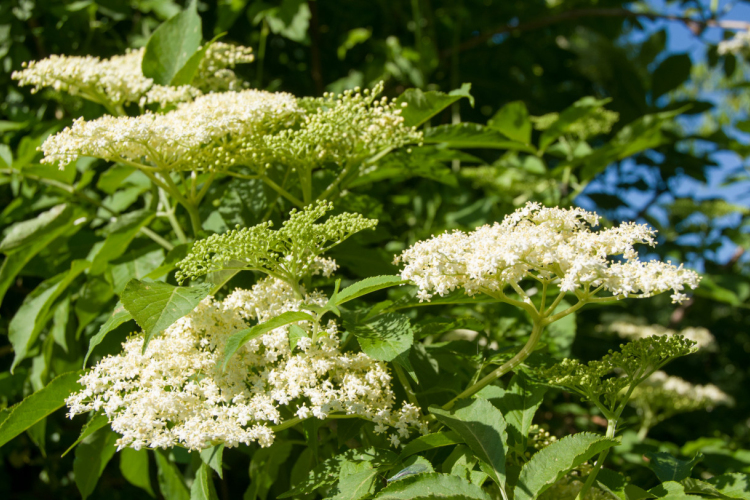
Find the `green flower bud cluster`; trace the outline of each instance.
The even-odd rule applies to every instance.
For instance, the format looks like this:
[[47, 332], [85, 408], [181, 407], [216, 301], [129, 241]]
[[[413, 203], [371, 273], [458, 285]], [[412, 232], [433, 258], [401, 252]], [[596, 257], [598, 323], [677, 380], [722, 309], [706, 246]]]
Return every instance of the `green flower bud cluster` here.
[[272, 222], [265, 222], [250, 228], [236, 229], [220, 235], [213, 235], [195, 243], [189, 255], [177, 264], [178, 270], [175, 276], [179, 282], [226, 269], [259, 271], [287, 282], [295, 286], [303, 276], [320, 272], [327, 275], [335, 269], [335, 263], [319, 257], [357, 232], [375, 227], [377, 220], [364, 218], [360, 214], [344, 213], [329, 218], [323, 223], [315, 223], [334, 207], [330, 202], [319, 202], [300, 211], [293, 210], [289, 218], [279, 230], [272, 230]]
[[596, 404], [600, 409], [619, 413], [636, 386], [670, 361], [674, 359], [697, 351], [695, 342], [675, 335], [644, 338], [622, 345], [619, 352], [611, 351], [600, 360], [589, 361], [586, 365], [575, 359], [566, 359], [544, 371], [543, 376], [553, 384], [563, 387], [577, 393]]

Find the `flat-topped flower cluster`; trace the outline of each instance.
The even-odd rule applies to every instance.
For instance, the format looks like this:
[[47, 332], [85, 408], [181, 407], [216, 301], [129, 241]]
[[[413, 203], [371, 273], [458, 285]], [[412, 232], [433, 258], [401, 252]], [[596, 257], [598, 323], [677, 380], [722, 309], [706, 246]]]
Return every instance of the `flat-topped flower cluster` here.
[[413, 245], [396, 258], [405, 264], [401, 274], [404, 279], [413, 281], [419, 288], [419, 299], [428, 300], [435, 294], [443, 295], [462, 287], [469, 296], [479, 293], [500, 293], [509, 285], [516, 287], [520, 281], [529, 278], [558, 285], [560, 291], [586, 294], [604, 291], [619, 299], [631, 296], [646, 297], [671, 290], [674, 302], [685, 300], [684, 289], [698, 287], [699, 275], [693, 271], [658, 261], [641, 262], [634, 247], [638, 244], [655, 245], [655, 231], [644, 225], [629, 223], [595, 232], [589, 228], [599, 225], [599, 216], [578, 208], [565, 209], [544, 207], [537, 203], [529, 203], [504, 218], [503, 222], [483, 226], [469, 233], [458, 231], [443, 234]]
[[[344, 353], [340, 351], [337, 325], [331, 321], [316, 336], [302, 337], [292, 349], [288, 326], [277, 328], [247, 343], [230, 360], [225, 371], [221, 368], [226, 341], [234, 333], [248, 327], [248, 319], [263, 322], [284, 312], [298, 310], [303, 304], [323, 306], [327, 298], [314, 291], [300, 300], [290, 285], [273, 278], [264, 278], [249, 290], [236, 290], [222, 302], [207, 298], [193, 312], [179, 320], [150, 342], [146, 351], [142, 354], [143, 334], [132, 335], [124, 344], [122, 354], [105, 358], [79, 379], [84, 389], [68, 397], [69, 416], [92, 411], [103, 412], [108, 418], [114, 431], [120, 433], [119, 448], [167, 448], [179, 445], [191, 449], [200, 449], [222, 443], [229, 447], [256, 442], [262, 446], [270, 446], [274, 439], [273, 425], [294, 417], [323, 419], [333, 414], [360, 416], [375, 422], [375, 432], [382, 433], [393, 427], [392, 443], [409, 436], [411, 426], [423, 428], [418, 409], [407, 403], [399, 410], [394, 409], [395, 398], [390, 386], [391, 377], [384, 363], [373, 360], [363, 353]], [[297, 325], [308, 331], [312, 328], [309, 321]]]
[[22, 85], [31, 85], [33, 93], [46, 87], [80, 96], [99, 103], [120, 106], [131, 103], [137, 103], [142, 106], [156, 102], [165, 105], [188, 101], [204, 93], [231, 90], [239, 90], [244, 86], [232, 69], [238, 64], [249, 63], [255, 59], [251, 48], [215, 42], [207, 48], [192, 84], [174, 87], [155, 84], [153, 80], [144, 76], [141, 69], [145, 49], [129, 50], [123, 55], [117, 55], [107, 59], [90, 56], [53, 55], [45, 59], [25, 64], [25, 69], [13, 73], [12, 77]]
[[678, 335], [694, 342], [699, 349], [710, 351], [714, 351], [718, 348], [715, 337], [706, 328], [698, 327], [689, 327], [678, 331], [667, 328], [660, 325], [651, 325], [641, 324], [625, 321], [614, 321], [603, 328], [608, 331], [612, 332], [623, 338], [630, 340], [635, 340], [655, 336]]

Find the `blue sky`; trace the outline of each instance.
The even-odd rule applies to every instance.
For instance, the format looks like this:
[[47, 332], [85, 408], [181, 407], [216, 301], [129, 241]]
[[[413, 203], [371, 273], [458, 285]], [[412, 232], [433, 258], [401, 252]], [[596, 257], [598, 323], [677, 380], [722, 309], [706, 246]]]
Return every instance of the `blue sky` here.
[[[700, 200], [720, 197], [738, 205], [750, 207], [750, 182], [736, 182], [729, 185], [723, 185], [727, 178], [750, 164], [747, 159], [729, 151], [718, 151], [711, 154], [711, 158], [719, 165], [706, 171], [708, 183], [703, 184], [687, 177], [679, 178], [672, 188], [679, 197], [687, 197]], [[688, 53], [695, 64], [706, 60], [706, 41], [716, 43], [722, 39], [723, 30], [718, 28], [707, 28], [701, 36], [702, 40], [695, 36], [682, 22], [663, 20], [654, 20], [642, 19], [643, 30], [636, 31], [629, 35], [629, 40], [635, 42], [642, 41], [658, 30], [665, 29], [667, 34], [667, 49], [662, 58], [672, 54]], [[750, 21], [750, 4], [746, 2], [730, 2], [726, 0], [719, 0], [719, 9], [727, 5], [735, 4], [721, 19]], [[671, 5], [663, 0], [650, 0], [649, 3], [655, 12], [671, 14], [682, 14], [682, 9], [676, 4]], [[732, 256], [736, 248], [733, 243], [727, 240], [714, 258], [723, 263]], [[592, 183], [586, 191], [606, 190], [607, 178], [615, 174], [614, 169], [604, 173], [598, 182]], [[629, 201], [636, 211], [646, 203], [650, 196], [634, 195]], [[725, 132], [745, 143], [750, 142], [750, 135], [739, 132], [730, 126]], [[721, 225], [735, 225], [739, 223], [739, 215], [725, 217]], [[717, 102], [723, 96], [718, 95], [700, 95], [701, 99]], [[695, 124], [695, 119], [684, 119], [683, 123], [688, 127]], [[629, 170], [638, 170], [637, 166], [632, 162], [624, 167]], [[655, 216], [659, 216], [659, 209], [654, 209], [648, 213]], [[579, 204], [586, 206], [588, 200], [581, 199]], [[702, 4], [708, 6], [711, 0], [701, 0]]]

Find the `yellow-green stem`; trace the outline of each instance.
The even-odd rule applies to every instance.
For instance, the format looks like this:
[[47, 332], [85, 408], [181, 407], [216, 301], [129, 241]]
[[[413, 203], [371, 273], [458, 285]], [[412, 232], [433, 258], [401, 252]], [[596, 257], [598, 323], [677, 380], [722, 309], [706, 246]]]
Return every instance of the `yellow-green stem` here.
[[[597, 461], [593, 469], [587, 478], [583, 486], [576, 497], [576, 500], [583, 500], [583, 499], [590, 488], [593, 484], [597, 476], [600, 469], [601, 469], [610, 449], [608, 448], [599, 454]], [[617, 419], [609, 419], [606, 437], [614, 439], [616, 428]]]
[[394, 370], [405, 391], [410, 402], [412, 404], [419, 409], [420, 405], [416, 396], [416, 395], [412, 389], [409, 380], [404, 372], [402, 367], [395, 363], [393, 363]]

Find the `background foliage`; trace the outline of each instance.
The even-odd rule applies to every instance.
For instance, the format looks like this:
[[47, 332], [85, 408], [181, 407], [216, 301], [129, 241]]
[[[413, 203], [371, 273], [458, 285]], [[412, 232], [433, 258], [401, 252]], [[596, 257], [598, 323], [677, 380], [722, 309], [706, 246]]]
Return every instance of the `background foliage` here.
[[[464, 153], [444, 155], [435, 149], [390, 155], [378, 176], [353, 183], [338, 207], [381, 220], [378, 230], [342, 244], [333, 254], [351, 279], [395, 272], [392, 255], [414, 242], [450, 228], [468, 229], [499, 219], [529, 199], [563, 207], [578, 204], [607, 215], [610, 220], [647, 222], [660, 231], [657, 255], [697, 267], [706, 275], [693, 300], [676, 308], [664, 297], [603, 309], [589, 309], [556, 330], [549, 349], [552, 355], [594, 359], [620, 343], [598, 326], [618, 313], [677, 329], [703, 325], [716, 336], [719, 350], [680, 359], [669, 371], [698, 384], [714, 383], [735, 398], [735, 406], [681, 415], [653, 428], [646, 443], [635, 443], [636, 418], [611, 456], [622, 471], [648, 485], [658, 480], [644, 464], [643, 453], [664, 451], [690, 458], [699, 450], [706, 457], [695, 468], [699, 473], [750, 472], [750, 404], [745, 397], [750, 380], [749, 269], [746, 254], [750, 209], [706, 190], [718, 159], [733, 155], [746, 168], [748, 152], [748, 68], [742, 57], [718, 54], [707, 27], [722, 14], [723, 2], [676, 1], [658, 5], [679, 17], [707, 47], [704, 61], [667, 50], [667, 31], [653, 28], [650, 4], [606, 0], [357, 2], [223, 0], [199, 3], [205, 40], [226, 32], [223, 40], [253, 46], [258, 59], [236, 71], [254, 87], [312, 96], [385, 81], [385, 95], [396, 97], [409, 88], [450, 91], [470, 82], [472, 99], [461, 99], [428, 121], [427, 140]], [[111, 282], [86, 273], [27, 321], [44, 333], [12, 375], [9, 371], [14, 356], [6, 335], [22, 303], [40, 283], [69, 268], [72, 259], [81, 259], [113, 229], [102, 229], [111, 216], [85, 198], [106, 204], [117, 215], [142, 210], [149, 187], [137, 178], [120, 176], [102, 161], [80, 161], [62, 173], [38, 164], [43, 138], [80, 116], [93, 118], [105, 112], [99, 105], [48, 90], [33, 95], [9, 78], [24, 62], [57, 54], [110, 56], [144, 44], [158, 24], [180, 11], [181, 5], [170, 0], [92, 1], [10, 0], [0, 3], [0, 227], [5, 230], [70, 198], [78, 205], [59, 219], [71, 222], [46, 228], [44, 241], [2, 252], [26, 259], [19, 275], [0, 285], [5, 294], [0, 307], [0, 407], [11, 406], [59, 374], [79, 369], [91, 338], [110, 314], [124, 285], [117, 275], [142, 277], [170, 258], [145, 238], [126, 237], [121, 254], [106, 264], [116, 278]], [[150, 494], [157, 481], [133, 486], [137, 461], [126, 452], [97, 464], [86, 463], [86, 446], [96, 458], [100, 441], [85, 443], [81, 454], [60, 456], [78, 437], [82, 422], [67, 420], [60, 411], [0, 449], [0, 493], [6, 498], [79, 498], [79, 492], [68, 471], [104, 470], [90, 487], [90, 498], [135, 498]], [[299, 457], [290, 444], [272, 451], [243, 449], [225, 453], [225, 478], [216, 482], [220, 498], [236, 498], [247, 489], [249, 476], [255, 486], [248, 498], [275, 498], [299, 478]], [[227, 179], [209, 193], [201, 214], [206, 234], [258, 223], [269, 213], [278, 221], [286, 212], [284, 205], [268, 206], [262, 187]], [[557, 436], [582, 431], [603, 432], [602, 419], [565, 393], [548, 392], [535, 421]], [[510, 308], [455, 307], [439, 311], [423, 308], [414, 322], [433, 316], [472, 316], [489, 343], [508, 341], [529, 331], [522, 318]], [[619, 119], [608, 128], [586, 122], [557, 132], [517, 125], [513, 120], [524, 114], [521, 100], [531, 116], [559, 113], [586, 97], [601, 100], [590, 107], [618, 113]], [[152, 455], [165, 475], [173, 463], [194, 471], [197, 457], [177, 452]], [[321, 458], [336, 451], [357, 430], [325, 429]], [[417, 389], [427, 403], [438, 394], [432, 388], [454, 385], [455, 374], [446, 369]], [[539, 157], [499, 146], [494, 130], [547, 151]], [[122, 326], [95, 350], [94, 359], [115, 351], [132, 327]], [[744, 167], [724, 176], [731, 193], [745, 193], [747, 187]], [[478, 345], [458, 342], [453, 345], [471, 367]], [[75, 227], [80, 211], [99, 216], [100, 226]], [[461, 121], [488, 125], [483, 132], [444, 127]], [[170, 231], [164, 220], [135, 220], [162, 234]], [[590, 150], [573, 149], [570, 139], [588, 141]], [[171, 499], [181, 496], [162, 487], [161, 494]]]

